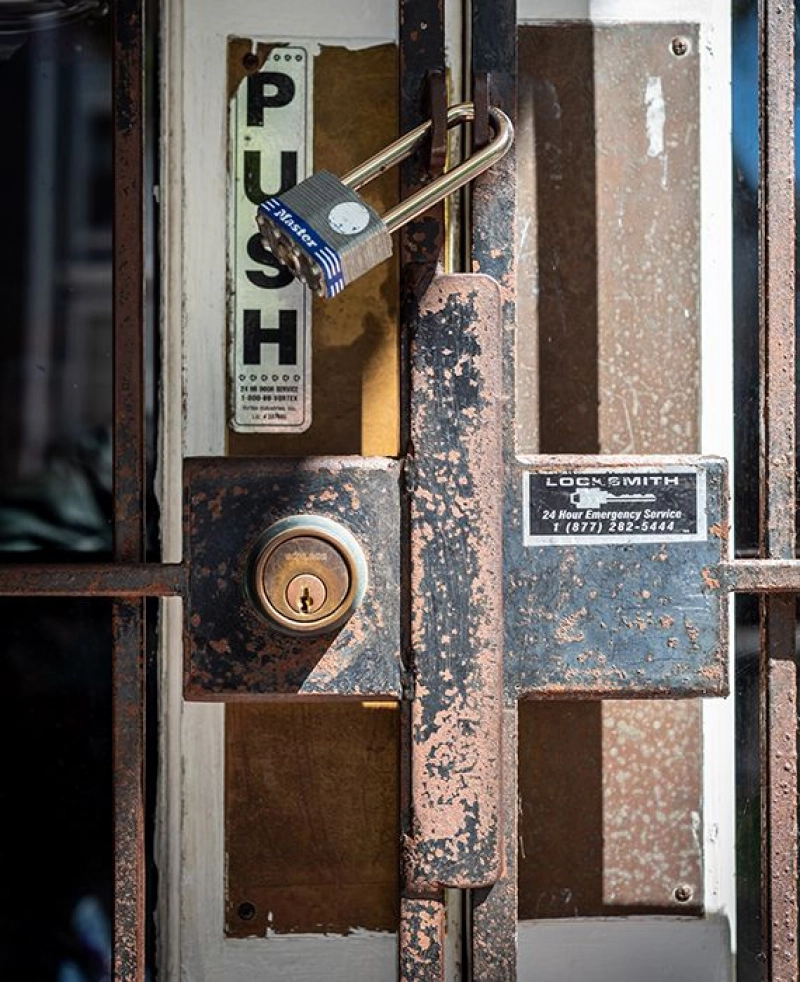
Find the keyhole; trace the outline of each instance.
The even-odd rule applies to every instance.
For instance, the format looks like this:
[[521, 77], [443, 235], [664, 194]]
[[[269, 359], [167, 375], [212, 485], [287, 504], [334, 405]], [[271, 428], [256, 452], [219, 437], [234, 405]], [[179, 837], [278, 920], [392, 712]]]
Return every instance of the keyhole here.
[[318, 577], [312, 574], [299, 574], [291, 579], [286, 590], [286, 600], [291, 610], [304, 617], [317, 617], [324, 608], [327, 597], [327, 590], [323, 581]]

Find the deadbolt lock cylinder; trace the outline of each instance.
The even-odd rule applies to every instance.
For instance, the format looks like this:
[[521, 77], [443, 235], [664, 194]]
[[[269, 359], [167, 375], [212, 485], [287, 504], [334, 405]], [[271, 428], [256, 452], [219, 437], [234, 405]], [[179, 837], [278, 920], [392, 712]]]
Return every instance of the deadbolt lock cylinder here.
[[284, 519], [270, 526], [257, 542], [251, 554], [247, 582], [250, 599], [259, 611], [275, 626], [287, 633], [313, 635], [335, 630], [347, 621], [363, 598], [367, 583], [367, 565], [362, 549], [351, 533], [341, 523], [319, 516], [299, 515]]

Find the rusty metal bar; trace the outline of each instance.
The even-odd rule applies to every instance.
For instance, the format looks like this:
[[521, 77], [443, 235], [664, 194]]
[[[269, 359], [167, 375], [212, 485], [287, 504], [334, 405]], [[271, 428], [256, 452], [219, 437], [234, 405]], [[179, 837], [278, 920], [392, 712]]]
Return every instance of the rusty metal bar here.
[[500, 756], [503, 632], [502, 601], [502, 424], [500, 298], [498, 285], [491, 278], [473, 274], [437, 275], [425, 295], [412, 326], [411, 363], [412, 453], [405, 462], [410, 499], [411, 657], [415, 694], [411, 709], [411, 785], [413, 828], [406, 838], [405, 875], [409, 894], [431, 896], [442, 887], [462, 889], [488, 886], [497, 880], [501, 872]]
[[[471, 197], [471, 269], [492, 275], [500, 283], [503, 308], [503, 390], [505, 398], [504, 440], [505, 482], [503, 497], [504, 549], [511, 538], [520, 540], [518, 470], [509, 464], [515, 459], [515, 415], [514, 398], [516, 262], [516, 155], [514, 147], [500, 162], [473, 183]], [[516, 698], [508, 693], [502, 735], [502, 837], [505, 842], [505, 870], [500, 880], [488, 891], [471, 891], [471, 977], [474, 982], [512, 982], [516, 977], [517, 875], [516, 851], [517, 755]], [[491, 79], [491, 101], [516, 121], [517, 57], [517, 13], [515, 0], [473, 0], [471, 31], [472, 77], [486, 76]]]
[[[760, 360], [762, 435], [761, 458], [760, 553], [767, 560], [793, 560], [795, 545], [795, 314], [794, 5], [780, 0], [761, 0], [759, 11], [760, 107]], [[791, 594], [776, 594], [762, 598], [760, 680], [761, 705], [762, 921], [765, 976], [771, 982], [796, 982], [798, 975], [797, 790], [797, 689], [795, 655], [795, 597]]]
[[[408, 132], [429, 118], [430, 104], [430, 82], [432, 73], [443, 72], [445, 65], [444, 30], [444, 0], [400, 0], [399, 8], [400, 22], [400, 132]], [[420, 298], [433, 275], [444, 245], [444, 204], [439, 204], [408, 225], [401, 237], [403, 292], [408, 303]], [[429, 145], [401, 166], [401, 185], [404, 196], [419, 187], [431, 173], [431, 164], [437, 164], [435, 147]], [[431, 162], [431, 148], [434, 158]]]
[[[445, 70], [445, 43], [444, 0], [399, 0], [399, 129], [406, 133], [429, 117], [430, 73]], [[400, 363], [400, 454], [405, 455], [411, 447], [410, 370], [410, 325], [429, 282], [433, 277], [445, 242], [444, 206], [440, 204], [407, 225], [400, 233], [401, 302]], [[440, 982], [444, 977], [444, 944], [445, 908], [444, 891], [438, 890], [423, 897], [406, 892], [401, 900], [399, 938], [399, 982]], [[404, 705], [401, 715], [401, 832], [406, 843], [413, 831], [411, 779], [412, 759], [412, 705]], [[402, 579], [401, 647], [404, 653], [410, 649], [411, 600], [409, 555], [410, 527], [410, 502], [406, 499], [401, 503]], [[400, 167], [401, 196], [405, 196], [423, 184], [431, 162], [422, 151], [407, 160]]]
[[720, 569], [720, 581], [723, 587], [733, 592], [742, 593], [767, 593], [771, 594], [800, 592], [800, 560], [765, 559], [761, 560], [743, 560], [739, 559], [723, 565]]
[[[113, 267], [114, 325], [114, 559], [121, 563], [140, 563], [145, 557], [146, 446], [144, 378], [145, 348], [144, 334], [145, 314], [144, 139], [145, 107], [144, 64], [144, 0], [116, 0], [113, 6], [114, 27], [113, 72], [114, 140], [114, 254]], [[114, 886], [114, 975], [116, 982], [143, 982], [145, 975], [145, 943], [144, 672], [145, 600], [117, 600], [113, 606], [114, 655], [113, 660]]]
[[445, 966], [444, 962], [445, 910], [443, 893], [435, 897], [427, 898], [403, 897], [401, 901], [399, 943], [399, 977], [402, 982], [437, 982], [444, 978]]
[[74, 564], [55, 564], [44, 566], [23, 564], [17, 565], [0, 565], [0, 596], [44, 596], [105, 597], [133, 599], [144, 597], [180, 596], [185, 593], [187, 574], [183, 564], [111, 563]]

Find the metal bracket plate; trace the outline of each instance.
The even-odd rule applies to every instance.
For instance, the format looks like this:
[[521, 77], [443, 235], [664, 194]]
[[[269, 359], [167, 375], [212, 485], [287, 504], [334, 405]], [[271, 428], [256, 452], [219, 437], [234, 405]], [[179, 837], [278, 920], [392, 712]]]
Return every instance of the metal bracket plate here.
[[[303, 458], [279, 461], [247, 458], [199, 458], [186, 460], [184, 482], [188, 592], [184, 606], [185, 646], [184, 694], [188, 700], [224, 700], [278, 696], [378, 696], [400, 698], [402, 690], [399, 650], [400, 605], [399, 463], [386, 459]], [[338, 629], [315, 637], [293, 637], [271, 627], [250, 601], [246, 591], [247, 570], [252, 550], [266, 529], [280, 519], [299, 514], [311, 514], [335, 520], [350, 530], [365, 552], [369, 581], [363, 600], [349, 621]]]
[[520, 458], [522, 533], [506, 537], [506, 686], [515, 697], [533, 694], [579, 698], [607, 696], [667, 697], [724, 695], [727, 691], [727, 593], [718, 568], [727, 557], [727, 472], [724, 460], [706, 457], [620, 457], [555, 456]]

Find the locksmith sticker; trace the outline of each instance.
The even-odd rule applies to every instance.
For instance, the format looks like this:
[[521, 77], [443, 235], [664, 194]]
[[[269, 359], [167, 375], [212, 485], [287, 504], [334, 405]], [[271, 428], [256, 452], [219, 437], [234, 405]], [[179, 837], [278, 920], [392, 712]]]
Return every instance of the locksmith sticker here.
[[650, 542], [703, 541], [707, 538], [706, 500], [706, 475], [704, 469], [676, 466], [655, 468], [581, 469], [558, 471], [525, 471], [523, 476], [524, 544], [529, 546]]

